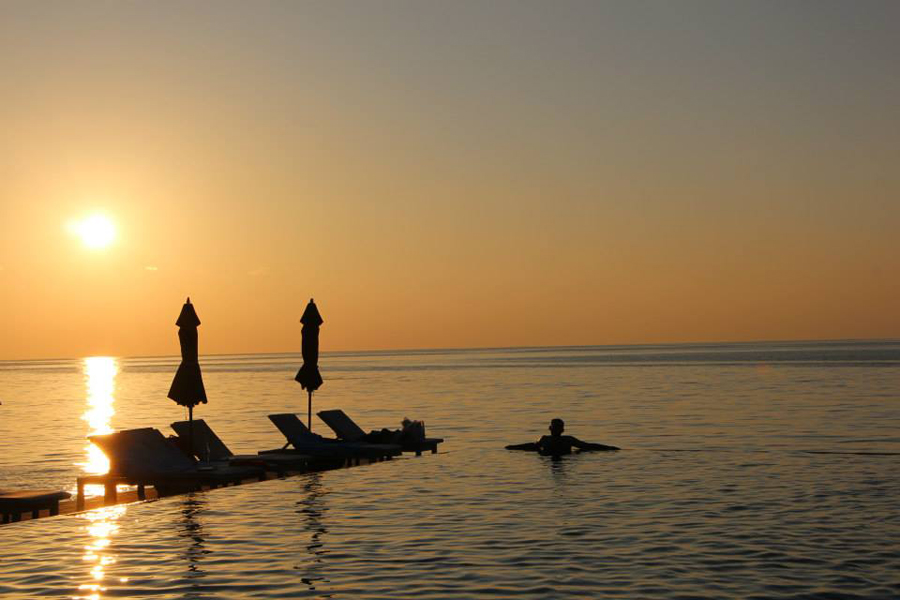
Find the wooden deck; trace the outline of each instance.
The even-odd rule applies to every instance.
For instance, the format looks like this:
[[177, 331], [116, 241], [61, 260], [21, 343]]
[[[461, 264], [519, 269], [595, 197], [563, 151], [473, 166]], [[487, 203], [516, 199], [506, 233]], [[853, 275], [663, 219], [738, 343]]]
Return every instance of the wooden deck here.
[[33, 518], [39, 518], [41, 512], [46, 511], [50, 517], [59, 514], [59, 502], [72, 496], [67, 492], [55, 490], [16, 490], [14, 491], [0, 491], [0, 512], [3, 524], [20, 521], [23, 514], [28, 514]]
[[414, 452], [417, 456], [421, 456], [424, 451], [429, 451], [433, 454], [438, 453], [438, 445], [444, 441], [443, 438], [425, 438], [424, 440], [404, 442], [401, 447], [404, 453]]
[[[162, 494], [151, 484], [129, 485], [135, 483], [124, 478], [106, 475], [89, 475], [77, 477], [77, 492], [74, 498], [59, 501], [58, 509], [46, 508], [35, 509], [28, 507], [2, 523], [0, 527], [10, 522], [19, 522], [59, 515], [70, 515], [114, 505], [154, 500], [159, 498], [178, 494]], [[265, 471], [263, 476], [224, 483], [220, 485], [195, 485], [191, 491], [206, 491], [222, 487], [228, 487], [261, 481], [289, 477], [311, 472], [371, 464], [382, 461], [377, 459], [355, 458], [353, 459], [327, 463], [312, 460], [307, 469], [293, 470]], [[85, 489], [86, 485], [104, 485], [104, 495], [85, 497]]]

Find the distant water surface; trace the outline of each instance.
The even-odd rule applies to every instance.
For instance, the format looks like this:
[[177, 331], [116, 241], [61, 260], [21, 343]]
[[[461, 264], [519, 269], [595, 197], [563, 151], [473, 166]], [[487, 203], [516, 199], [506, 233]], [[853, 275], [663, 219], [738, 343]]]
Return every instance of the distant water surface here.
[[[429, 434], [447, 438], [439, 454], [176, 497], [0, 527], [0, 596], [207, 598], [252, 597], [417, 598], [521, 597], [526, 598], [900, 598], [900, 358], [900, 341], [858, 341], [324, 353], [320, 362], [325, 384], [314, 396], [314, 409], [342, 408], [364, 428], [397, 427], [404, 416], [425, 420]], [[106, 470], [105, 458], [85, 440], [88, 434], [152, 425], [169, 435], [168, 423], [186, 418], [185, 411], [165, 397], [179, 359], [97, 357], [80, 360], [0, 361], [0, 488], [74, 488], [77, 474]], [[265, 415], [306, 410], [306, 396], [292, 378], [302, 361], [298, 354], [201, 356], [209, 403], [195, 409], [236, 453], [279, 447], [284, 443]], [[556, 415], [565, 418], [569, 432], [583, 439], [622, 446], [623, 452], [574, 455], [559, 461], [503, 450], [504, 444], [537, 439]], [[327, 427], [315, 418], [313, 429], [326, 434]]]

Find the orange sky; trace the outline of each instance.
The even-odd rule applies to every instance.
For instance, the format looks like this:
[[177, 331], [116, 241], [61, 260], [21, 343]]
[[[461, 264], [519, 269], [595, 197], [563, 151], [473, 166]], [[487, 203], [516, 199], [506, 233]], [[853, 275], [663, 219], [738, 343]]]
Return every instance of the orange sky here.
[[[323, 314], [322, 350], [784, 339], [900, 337], [900, 168], [900, 83], [894, 63], [900, 52], [900, 8], [893, 3], [790, 5], [683, 3], [271, 3], [267, 9], [223, 2], [210, 5], [4, 3], [0, 10], [0, 224], [0, 359], [77, 356], [178, 354], [175, 320], [186, 295], [191, 297], [201, 318], [200, 353], [299, 351], [299, 316], [311, 295]], [[90, 250], [66, 229], [67, 222], [100, 211], [115, 221], [118, 237], [106, 250]]]

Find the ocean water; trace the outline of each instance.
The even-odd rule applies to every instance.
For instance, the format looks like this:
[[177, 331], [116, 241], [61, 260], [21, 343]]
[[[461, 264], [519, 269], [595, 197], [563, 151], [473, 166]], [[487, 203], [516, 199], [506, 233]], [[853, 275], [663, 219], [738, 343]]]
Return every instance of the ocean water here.
[[[447, 439], [437, 454], [174, 497], [0, 527], [0, 595], [8, 597], [258, 598], [281, 597], [344, 598], [900, 598], [900, 341], [882, 341], [325, 353], [320, 361], [326, 384], [314, 395], [314, 410], [342, 408], [364, 428], [397, 427], [404, 416], [424, 420], [429, 434]], [[89, 433], [152, 425], [169, 434], [168, 423], [185, 418], [185, 410], [165, 398], [178, 358], [91, 358], [85, 360], [0, 362], [0, 488], [49, 487], [74, 490], [76, 475], [105, 469], [102, 456], [85, 441]], [[306, 413], [306, 397], [292, 378], [301, 361], [299, 354], [200, 357], [210, 403], [195, 409], [236, 453], [279, 447], [284, 442], [265, 415], [285, 411]], [[503, 449], [504, 444], [536, 440], [556, 416], [566, 419], [568, 434], [624, 448], [621, 452], [573, 455], [557, 460]], [[314, 430], [325, 434], [326, 426], [314, 417]]]

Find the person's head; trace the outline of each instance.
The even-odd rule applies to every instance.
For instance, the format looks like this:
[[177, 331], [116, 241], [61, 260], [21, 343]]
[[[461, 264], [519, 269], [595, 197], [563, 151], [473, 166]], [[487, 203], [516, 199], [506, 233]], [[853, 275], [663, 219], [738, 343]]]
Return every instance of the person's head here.
[[563, 420], [559, 418], [553, 418], [550, 423], [549, 430], [553, 436], [558, 436], [563, 433], [565, 425]]

